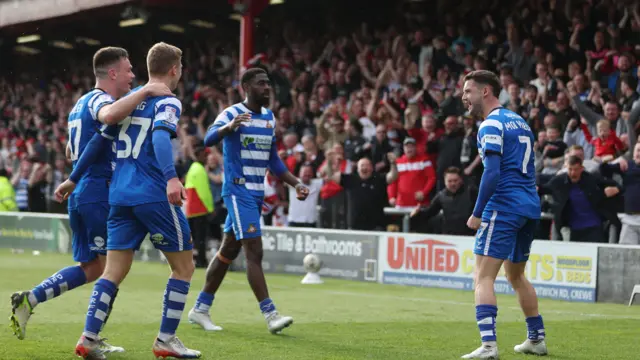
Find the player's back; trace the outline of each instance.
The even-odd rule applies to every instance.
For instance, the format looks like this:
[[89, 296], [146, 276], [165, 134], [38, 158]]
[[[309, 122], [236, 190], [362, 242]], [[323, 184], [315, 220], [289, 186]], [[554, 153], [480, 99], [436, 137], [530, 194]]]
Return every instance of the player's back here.
[[[161, 128], [166, 129], [175, 137], [176, 126], [180, 116], [181, 104], [179, 100], [172, 96], [163, 96], [161, 97], [151, 97], [139, 104], [137, 108], [131, 114], [119, 124], [119, 130], [116, 142], [116, 167], [112, 182], [109, 200], [111, 205], [130, 206], [156, 202], [167, 202], [166, 190], [167, 182], [157, 161], [152, 139], [153, 131]], [[138, 91], [140, 87], [133, 90]]]
[[[96, 132], [106, 129], [106, 125], [101, 124], [97, 119], [97, 114], [101, 107], [114, 101], [112, 97], [101, 89], [93, 89], [81, 97], [76, 103], [68, 117], [69, 145], [72, 163], [74, 167], [89, 142]], [[87, 171], [82, 176], [69, 200], [69, 207], [74, 208], [82, 204], [108, 201], [109, 189], [109, 182], [113, 174], [114, 160], [114, 153], [109, 151], [100, 154], [96, 161], [90, 165]]]
[[238, 130], [228, 135], [223, 139], [224, 169], [224, 180], [222, 190], [222, 195], [251, 196], [261, 200], [264, 196], [264, 178], [269, 162], [270, 156], [272, 156], [271, 149], [274, 139], [275, 120], [272, 111], [263, 107], [260, 114], [251, 112], [244, 104], [239, 103], [225, 109], [218, 117], [216, 121], [228, 122], [234, 119], [238, 114], [251, 113], [251, 122], [241, 125]]
[[495, 191], [484, 210], [513, 213], [533, 219], [540, 219], [540, 199], [536, 189], [535, 154], [533, 150], [534, 138], [532, 131], [524, 119], [510, 110], [503, 108], [498, 108], [491, 112], [481, 125], [478, 134], [478, 142], [480, 147], [490, 151], [501, 151], [500, 177]]

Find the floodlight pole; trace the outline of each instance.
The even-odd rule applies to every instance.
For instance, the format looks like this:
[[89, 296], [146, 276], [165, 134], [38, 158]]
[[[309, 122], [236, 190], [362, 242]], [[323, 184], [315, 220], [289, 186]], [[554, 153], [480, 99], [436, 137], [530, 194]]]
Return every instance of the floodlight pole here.
[[252, 11], [246, 11], [242, 16], [241, 22], [240, 39], [240, 50], [241, 68], [246, 68], [248, 62], [253, 55], [254, 39], [254, 23], [255, 25], [254, 17]]

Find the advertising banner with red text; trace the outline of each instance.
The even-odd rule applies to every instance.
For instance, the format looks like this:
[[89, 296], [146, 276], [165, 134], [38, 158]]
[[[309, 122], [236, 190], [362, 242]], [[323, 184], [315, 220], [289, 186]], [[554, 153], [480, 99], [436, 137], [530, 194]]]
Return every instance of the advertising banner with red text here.
[[[380, 273], [379, 278], [382, 283], [467, 290], [472, 291], [475, 260], [474, 249], [474, 238], [469, 237], [438, 235], [389, 233], [380, 236], [378, 269]], [[578, 302], [596, 302], [596, 283], [598, 247], [587, 244], [538, 240], [533, 243], [525, 274], [534, 286], [539, 297]], [[495, 285], [496, 294], [515, 294], [506, 279], [502, 268]]]

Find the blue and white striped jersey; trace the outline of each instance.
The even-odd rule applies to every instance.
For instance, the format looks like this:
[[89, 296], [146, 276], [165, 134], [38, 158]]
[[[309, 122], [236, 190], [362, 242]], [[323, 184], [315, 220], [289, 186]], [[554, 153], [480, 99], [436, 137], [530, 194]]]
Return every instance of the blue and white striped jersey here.
[[209, 132], [216, 131], [240, 114], [251, 113], [251, 122], [243, 124], [235, 131], [223, 137], [224, 179], [222, 189], [222, 196], [234, 195], [239, 196], [251, 196], [262, 199], [264, 195], [264, 179], [267, 168], [271, 169], [282, 168], [283, 164], [277, 154], [276, 142], [274, 130], [276, 122], [271, 110], [262, 107], [261, 113], [253, 113], [242, 103], [238, 103], [227, 108], [220, 113], [210, 128]]
[[[116, 126], [108, 127], [97, 120], [97, 114], [102, 107], [115, 101], [111, 96], [101, 89], [93, 89], [84, 95], [78, 100], [68, 116], [69, 147], [74, 168], [82, 153], [97, 130], [106, 138], [113, 139], [117, 130]], [[69, 198], [68, 204], [70, 209], [75, 209], [78, 205], [92, 203], [108, 201], [109, 191], [109, 185], [115, 164], [113, 152], [109, 151], [101, 154], [82, 176], [75, 189]]]
[[[155, 151], [152, 140], [152, 132], [161, 129], [170, 133], [172, 137], [176, 136], [177, 125], [181, 114], [182, 106], [180, 100], [172, 96], [163, 96], [161, 97], [151, 97], [140, 103], [134, 111], [118, 125], [119, 129], [116, 141], [116, 166], [112, 182], [109, 200], [111, 205], [124, 206], [132, 206], [156, 202], [167, 202], [166, 190], [167, 182], [156, 158]], [[131, 91], [137, 91], [142, 87], [139, 87]]]
[[539, 219], [541, 210], [539, 196], [536, 191], [535, 154], [533, 150], [534, 136], [529, 126], [523, 118], [510, 110], [503, 108], [497, 108], [491, 112], [487, 118], [480, 125], [477, 138], [479, 152], [483, 160], [487, 153], [495, 153], [501, 155], [500, 177], [495, 191], [485, 207], [485, 211], [494, 211], [512, 213], [532, 219]]

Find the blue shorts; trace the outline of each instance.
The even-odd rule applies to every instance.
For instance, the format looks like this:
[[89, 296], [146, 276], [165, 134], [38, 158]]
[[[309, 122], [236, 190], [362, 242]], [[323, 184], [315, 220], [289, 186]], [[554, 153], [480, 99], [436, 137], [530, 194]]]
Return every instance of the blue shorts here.
[[98, 202], [100, 203], [83, 204], [74, 209], [69, 209], [69, 220], [71, 229], [73, 233], [72, 247], [74, 261], [85, 263], [94, 260], [99, 254], [106, 255], [107, 235], [107, 221], [109, 214], [109, 204], [106, 202]]
[[166, 252], [175, 252], [192, 250], [193, 245], [187, 220], [181, 208], [165, 202], [158, 202], [132, 206], [111, 206], [108, 222], [108, 235], [110, 240], [106, 250], [138, 250], [146, 235], [150, 234], [150, 240], [157, 249]]
[[222, 197], [228, 212], [225, 222], [224, 231], [226, 233], [233, 231], [236, 239], [237, 240], [259, 237], [261, 233], [260, 223], [263, 200], [248, 196], [242, 196], [231, 195]]
[[482, 223], [476, 234], [474, 253], [478, 255], [482, 255], [504, 260], [509, 259], [512, 263], [526, 262], [530, 256], [530, 251], [538, 221], [537, 219], [532, 219], [518, 215], [504, 212], [492, 211], [485, 211], [482, 216]]

